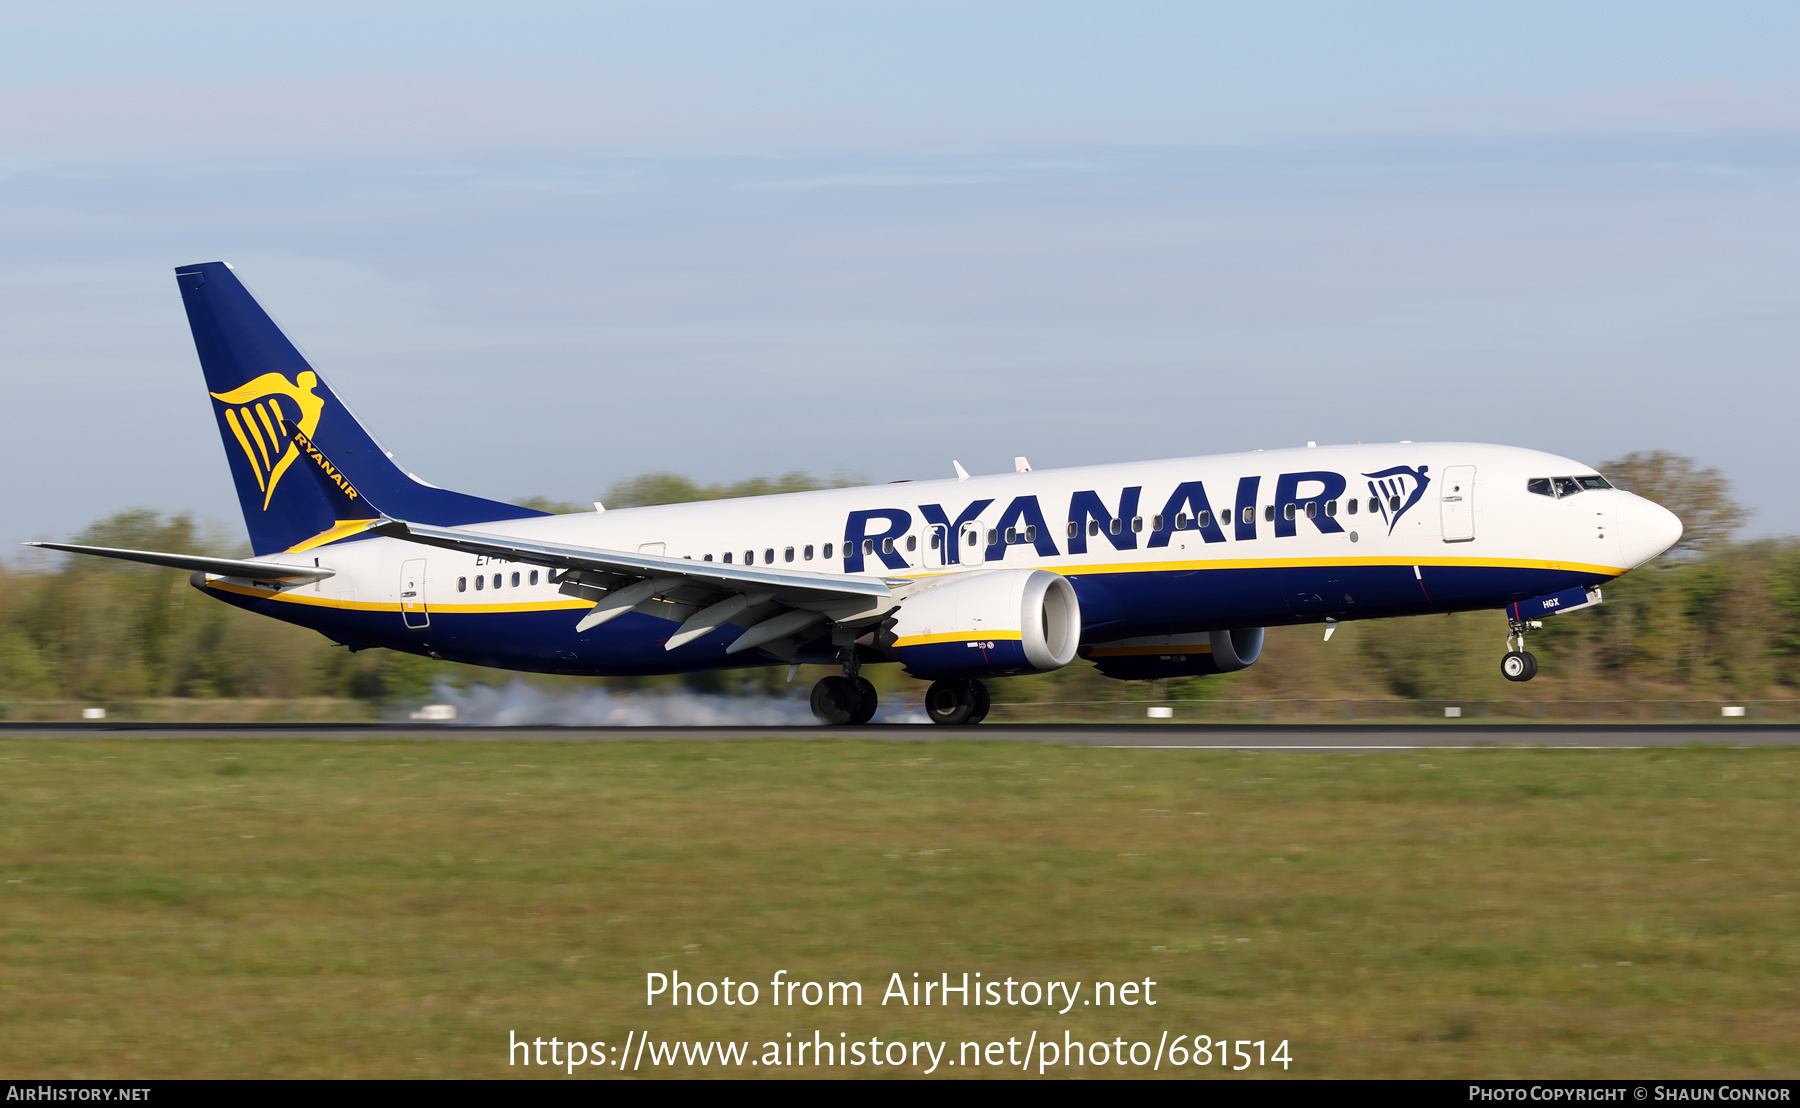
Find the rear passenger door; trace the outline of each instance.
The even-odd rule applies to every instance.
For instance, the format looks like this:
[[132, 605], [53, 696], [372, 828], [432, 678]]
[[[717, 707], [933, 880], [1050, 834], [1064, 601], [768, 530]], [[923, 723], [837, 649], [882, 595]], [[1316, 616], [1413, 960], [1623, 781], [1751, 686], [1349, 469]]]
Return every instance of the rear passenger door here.
[[401, 571], [400, 590], [400, 602], [404, 626], [410, 630], [426, 629], [429, 625], [429, 618], [425, 595], [425, 583], [426, 559], [411, 559], [403, 562]]

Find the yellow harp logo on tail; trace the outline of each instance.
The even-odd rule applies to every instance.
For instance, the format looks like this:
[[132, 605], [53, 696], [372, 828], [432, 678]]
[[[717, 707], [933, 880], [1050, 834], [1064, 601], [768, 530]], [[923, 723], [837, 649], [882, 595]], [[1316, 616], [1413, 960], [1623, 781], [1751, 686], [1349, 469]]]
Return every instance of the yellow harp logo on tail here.
[[277, 484], [301, 453], [288, 429], [297, 429], [301, 438], [309, 440], [315, 433], [326, 402], [314, 394], [319, 379], [311, 370], [299, 373], [293, 383], [278, 373], [266, 373], [229, 392], [209, 394], [225, 405], [224, 418], [250, 464], [264, 498], [263, 508], [266, 512]]

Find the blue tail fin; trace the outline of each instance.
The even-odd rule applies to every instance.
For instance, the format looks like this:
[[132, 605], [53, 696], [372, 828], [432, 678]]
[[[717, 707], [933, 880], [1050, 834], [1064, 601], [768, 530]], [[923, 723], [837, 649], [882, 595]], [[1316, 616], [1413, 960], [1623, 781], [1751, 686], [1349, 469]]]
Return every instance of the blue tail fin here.
[[258, 555], [308, 546], [359, 531], [356, 521], [386, 513], [402, 519], [447, 526], [541, 515], [545, 513], [425, 485], [400, 469], [286, 337], [224, 262], [179, 267], [177, 278], [253, 547]]

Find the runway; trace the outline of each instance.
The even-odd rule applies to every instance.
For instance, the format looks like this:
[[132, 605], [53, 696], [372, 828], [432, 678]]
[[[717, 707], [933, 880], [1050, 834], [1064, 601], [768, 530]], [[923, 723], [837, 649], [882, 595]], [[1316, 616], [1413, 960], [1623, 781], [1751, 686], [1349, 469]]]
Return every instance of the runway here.
[[1567, 749], [1800, 746], [1800, 725], [1744, 723], [1694, 724], [1578, 724], [1506, 725], [1482, 723], [1395, 725], [1218, 724], [1056, 725], [1008, 724], [956, 728], [906, 724], [853, 727], [798, 726], [644, 727], [475, 727], [408, 724], [195, 724], [183, 725], [112, 723], [0, 724], [0, 738], [225, 739], [302, 739], [380, 741], [597, 741], [868, 740], [898, 742], [1021, 742], [1118, 748], [1301, 751], [1351, 751], [1528, 748]]

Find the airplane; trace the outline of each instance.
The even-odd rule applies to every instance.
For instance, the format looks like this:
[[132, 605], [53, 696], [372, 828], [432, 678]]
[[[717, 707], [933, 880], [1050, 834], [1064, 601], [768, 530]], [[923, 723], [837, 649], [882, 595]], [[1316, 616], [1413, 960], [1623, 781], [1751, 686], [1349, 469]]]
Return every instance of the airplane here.
[[317, 631], [354, 651], [375, 646], [489, 667], [550, 674], [643, 675], [803, 663], [837, 667], [812, 688], [812, 711], [825, 724], [866, 724], [879, 706], [862, 665], [894, 662], [929, 684], [925, 712], [937, 725], [975, 725], [989, 713], [988, 679], [1054, 670], [1084, 658], [1107, 677], [1129, 680], [1230, 673], [1259, 661], [1267, 626], [1323, 623], [1327, 639], [1341, 621], [1485, 609], [1503, 610], [1509, 631], [1500, 667], [1507, 680], [1529, 681], [1539, 668], [1524, 639], [1544, 618], [1600, 604], [1603, 584], [1667, 551], [1683, 533], [1673, 512], [1611, 484], [1590, 466], [1545, 452], [1497, 445], [1437, 441], [1321, 446], [1045, 470], [1016, 458], [1015, 472], [950, 478], [739, 499], [553, 515], [433, 486], [402, 469], [265, 312], [226, 262], [181, 266], [175, 272], [254, 553], [246, 560], [44, 542], [29, 545], [188, 570], [192, 586], [215, 599]]

